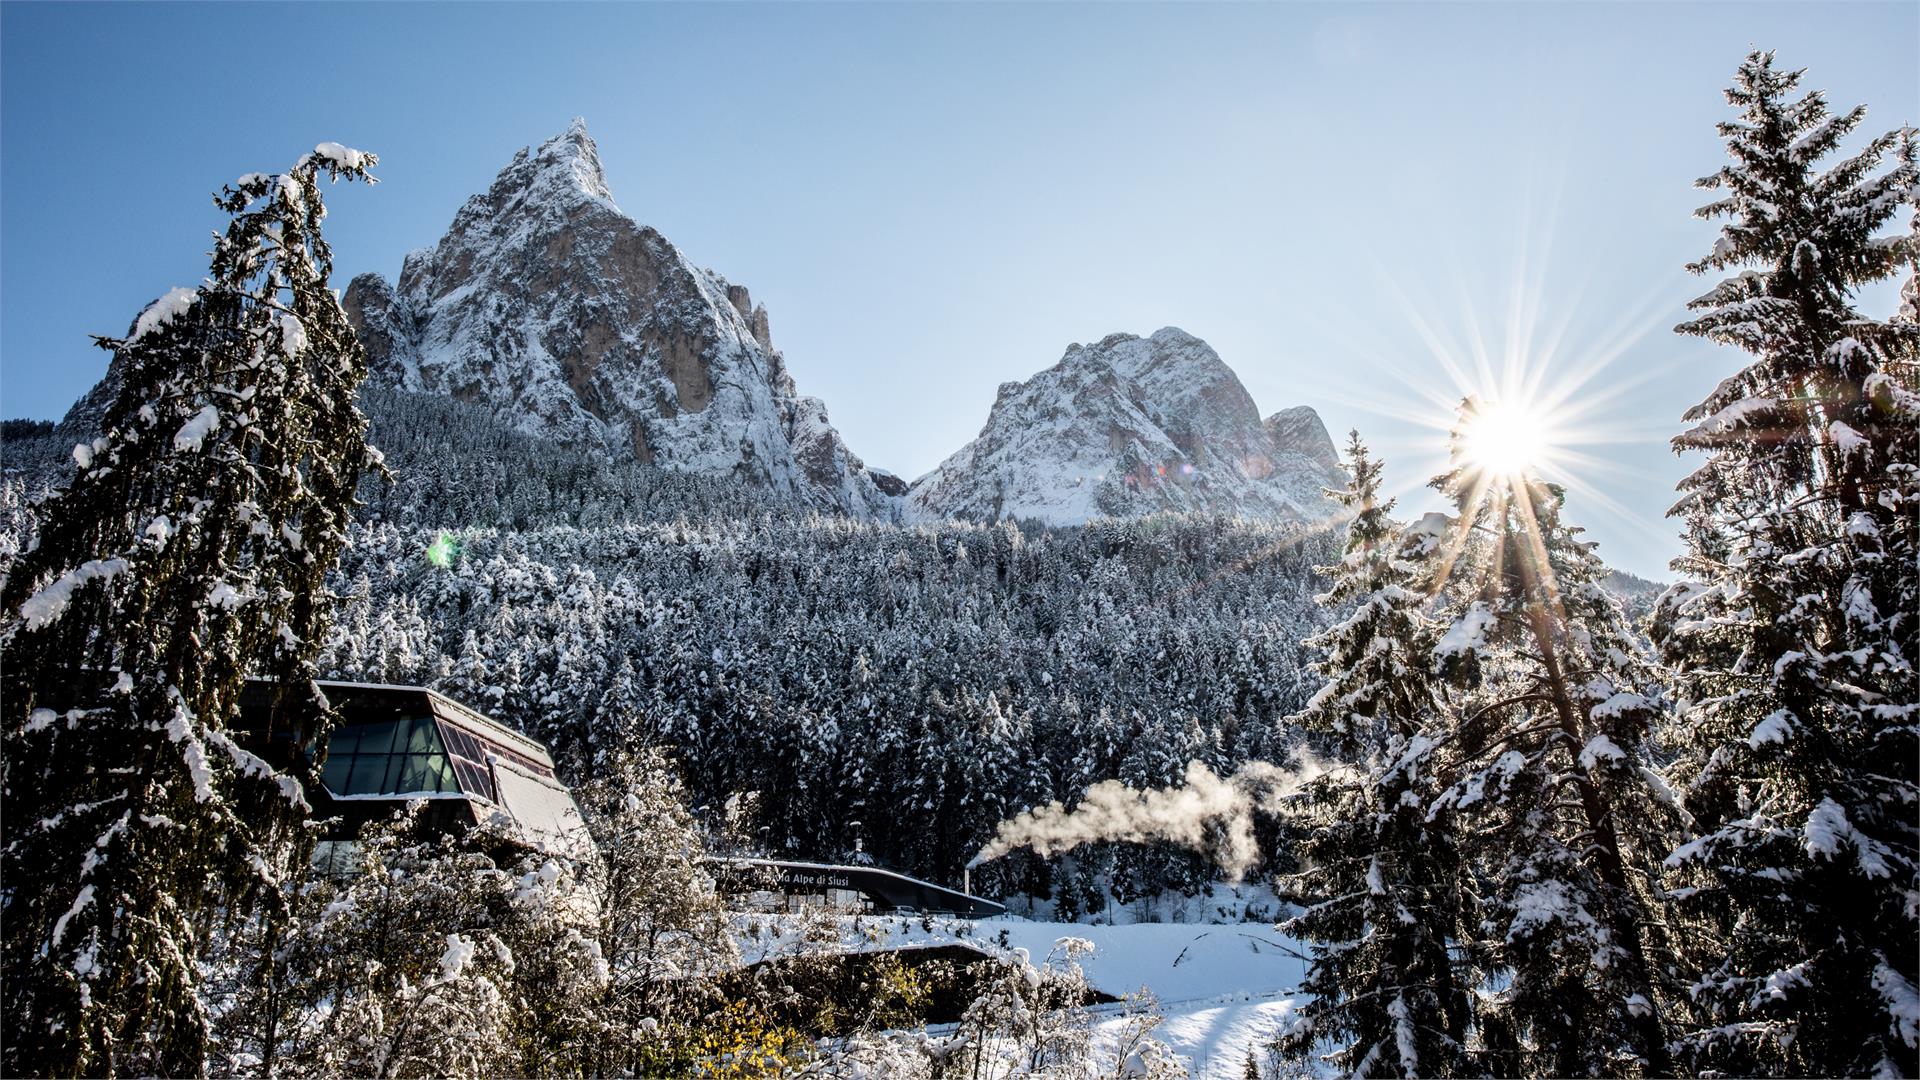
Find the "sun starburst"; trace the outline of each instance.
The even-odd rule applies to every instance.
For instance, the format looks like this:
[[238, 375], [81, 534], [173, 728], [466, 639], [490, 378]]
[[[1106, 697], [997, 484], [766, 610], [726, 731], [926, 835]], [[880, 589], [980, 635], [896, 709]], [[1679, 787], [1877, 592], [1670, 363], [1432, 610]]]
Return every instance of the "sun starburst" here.
[[1543, 416], [1521, 403], [1494, 401], [1480, 404], [1462, 432], [1462, 447], [1469, 464], [1496, 477], [1511, 479], [1521, 477], [1539, 468], [1554, 452], [1552, 432]]
[[[1333, 313], [1313, 321], [1379, 377], [1355, 380], [1347, 367], [1315, 389], [1324, 398], [1381, 422], [1359, 424], [1370, 445], [1391, 464], [1382, 496], [1401, 498], [1403, 513], [1432, 505], [1421, 491], [1434, 476], [1458, 469], [1474, 474], [1482, 498], [1500, 497], [1538, 481], [1561, 489], [1589, 521], [1599, 514], [1608, 534], [1634, 533], [1641, 542], [1669, 545], [1672, 532], [1662, 519], [1621, 501], [1619, 491], [1667, 481], [1649, 473], [1644, 445], [1665, 443], [1671, 433], [1664, 419], [1637, 414], [1632, 406], [1645, 386], [1670, 369], [1649, 364], [1619, 365], [1672, 317], [1663, 292], [1652, 287], [1628, 303], [1595, 306], [1585, 287], [1564, 285], [1550, 271], [1551, 230], [1523, 211], [1510, 274], [1490, 276], [1471, 273], [1442, 254], [1416, 261], [1429, 272], [1409, 277], [1405, 262], [1378, 262], [1377, 287], [1366, 294], [1389, 302], [1392, 314]], [[1469, 398], [1481, 404], [1478, 422], [1463, 424], [1459, 407]], [[1449, 443], [1456, 433], [1466, 445]]]

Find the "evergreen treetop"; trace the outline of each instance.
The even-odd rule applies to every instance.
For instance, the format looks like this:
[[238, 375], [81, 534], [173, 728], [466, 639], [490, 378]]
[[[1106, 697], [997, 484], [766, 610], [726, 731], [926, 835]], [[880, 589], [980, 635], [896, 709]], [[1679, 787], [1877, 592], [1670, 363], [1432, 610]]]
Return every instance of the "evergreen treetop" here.
[[1306, 643], [1323, 654], [1311, 669], [1326, 682], [1292, 722], [1329, 743], [1342, 764], [1307, 784], [1296, 802], [1304, 835], [1297, 848], [1302, 868], [1287, 883], [1306, 908], [1285, 929], [1307, 943], [1313, 959], [1302, 989], [1311, 995], [1279, 1046], [1296, 1057], [1323, 1045], [1340, 1068], [1362, 1076], [1440, 1076], [1469, 1072], [1475, 984], [1479, 977], [1454, 946], [1471, 935], [1478, 901], [1471, 871], [1461, 857], [1453, 816], [1433, 806], [1441, 760], [1433, 753], [1448, 724], [1449, 706], [1429, 668], [1438, 634], [1420, 580], [1430, 574], [1431, 536], [1416, 529], [1400, 536], [1378, 491], [1382, 468], [1354, 432], [1347, 448], [1351, 485], [1329, 494], [1353, 512], [1343, 559], [1322, 570], [1333, 578], [1321, 604], [1348, 610], [1345, 617]]
[[1865, 116], [1861, 107], [1833, 115], [1820, 92], [1797, 94], [1802, 72], [1776, 70], [1771, 53], [1754, 53], [1740, 66], [1728, 96], [1741, 118], [1718, 125], [1731, 161], [1701, 184], [1725, 193], [1698, 213], [1728, 220], [1712, 252], [1689, 269], [1735, 272], [1690, 305], [1700, 314], [1676, 329], [1744, 350], [1744, 364], [1684, 418], [1694, 425], [1673, 440], [1676, 450], [1706, 455], [1681, 486], [1689, 550], [1673, 565], [1687, 578], [1661, 599], [1655, 629], [1676, 674], [1685, 738], [1677, 770], [1700, 833], [1672, 853], [1701, 973], [1693, 991], [1706, 1015], [1685, 1041], [1695, 1066], [1739, 1073], [1918, 1072], [1915, 879], [1920, 866], [1916, 661], [1920, 656], [1920, 458], [1920, 388], [1911, 320], [1868, 318], [1855, 307], [1860, 288], [1892, 277], [1920, 251], [1920, 236], [1880, 232], [1915, 195], [1914, 131], [1888, 131], [1837, 162], [1828, 161]]

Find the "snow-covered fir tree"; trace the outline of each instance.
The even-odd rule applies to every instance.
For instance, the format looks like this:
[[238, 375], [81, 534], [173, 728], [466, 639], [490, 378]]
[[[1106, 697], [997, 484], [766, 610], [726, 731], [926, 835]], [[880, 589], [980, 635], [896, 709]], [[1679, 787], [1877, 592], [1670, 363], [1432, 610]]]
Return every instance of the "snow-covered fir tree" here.
[[1679, 773], [1700, 834], [1674, 852], [1702, 972], [1693, 990], [1707, 1016], [1684, 1040], [1695, 1067], [1745, 1074], [1920, 1073], [1920, 972], [1914, 942], [1920, 935], [1920, 789], [1915, 776], [1920, 699], [1914, 663], [1920, 658], [1920, 375], [1911, 314], [1879, 322], [1854, 307], [1861, 288], [1896, 276], [1920, 249], [1914, 233], [1881, 235], [1915, 191], [1914, 132], [1885, 132], [1844, 156], [1839, 145], [1863, 122], [1864, 106], [1834, 114], [1821, 93], [1799, 91], [1803, 72], [1777, 69], [1771, 53], [1752, 53], [1740, 66], [1726, 98], [1740, 115], [1719, 125], [1731, 161], [1699, 183], [1719, 196], [1697, 215], [1726, 221], [1711, 252], [1688, 269], [1730, 274], [1689, 305], [1698, 315], [1676, 329], [1745, 351], [1744, 365], [1690, 411], [1675, 450], [1705, 454], [1673, 512], [1687, 520], [1688, 553], [1673, 564], [1686, 579], [1663, 596], [1656, 622], [1666, 655], [1676, 664], [1686, 743]]
[[303, 860], [301, 779], [280, 775], [229, 734], [246, 677], [264, 676], [279, 696], [275, 722], [297, 741], [317, 733], [323, 707], [309, 686], [332, 612], [323, 579], [346, 540], [356, 486], [370, 455], [353, 393], [365, 373], [364, 355], [331, 289], [319, 178], [368, 180], [373, 156], [325, 143], [281, 174], [244, 176], [215, 199], [233, 219], [216, 244], [205, 284], [172, 290], [138, 316], [127, 337], [100, 342], [114, 351], [119, 387], [100, 436], [74, 448], [71, 485], [38, 508], [38, 545], [14, 562], [0, 595], [0, 634], [4, 634], [5, 768], [4, 1071], [13, 1074], [198, 1073], [208, 1037], [195, 964], [209, 918], [276, 902], [280, 881]]
[[1325, 569], [1333, 585], [1318, 601], [1347, 615], [1306, 644], [1323, 653], [1312, 669], [1327, 682], [1293, 721], [1344, 764], [1307, 785], [1299, 801], [1306, 833], [1296, 852], [1302, 865], [1291, 886], [1307, 907], [1284, 928], [1309, 945], [1313, 963], [1301, 988], [1310, 995], [1281, 1048], [1297, 1058], [1325, 1048], [1340, 1071], [1355, 1076], [1446, 1076], [1472, 1070], [1469, 1044], [1478, 976], [1453, 945], [1469, 938], [1478, 920], [1475, 884], [1458, 842], [1451, 812], [1430, 813], [1439, 790], [1435, 752], [1450, 721], [1449, 703], [1429, 664], [1440, 631], [1426, 611], [1425, 581], [1435, 536], [1415, 529], [1402, 536], [1390, 517], [1394, 502], [1378, 498], [1382, 466], [1353, 432], [1346, 452], [1352, 484], [1332, 494], [1352, 515], [1343, 560]]
[[1475, 838], [1467, 853], [1484, 876], [1487, 913], [1478, 945], [1487, 967], [1506, 976], [1482, 1009], [1481, 1051], [1494, 1071], [1565, 1076], [1672, 1072], [1667, 1020], [1677, 1004], [1656, 873], [1679, 825], [1677, 805], [1657, 769], [1652, 737], [1662, 695], [1645, 646], [1637, 643], [1617, 602], [1597, 585], [1605, 567], [1561, 516], [1565, 493], [1532, 473], [1477, 460], [1471, 448], [1489, 410], [1470, 397], [1451, 442], [1451, 469], [1432, 483], [1454, 500], [1459, 513], [1443, 559], [1454, 620], [1434, 649], [1436, 668], [1474, 691], [1449, 743], [1451, 785], [1435, 801], [1436, 811], [1461, 815]]

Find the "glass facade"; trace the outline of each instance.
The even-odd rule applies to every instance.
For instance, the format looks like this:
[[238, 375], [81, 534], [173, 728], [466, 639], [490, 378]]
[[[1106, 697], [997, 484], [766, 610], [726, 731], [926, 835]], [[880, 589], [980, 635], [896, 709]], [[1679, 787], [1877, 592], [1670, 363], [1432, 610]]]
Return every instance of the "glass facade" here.
[[329, 737], [327, 759], [322, 771], [322, 783], [333, 796], [403, 796], [415, 794], [462, 794], [496, 804], [501, 800], [490, 759], [553, 782], [555, 772], [543, 756], [536, 758], [507, 738], [488, 737], [492, 722], [414, 688], [384, 687], [344, 687], [336, 690], [340, 720]]
[[430, 715], [339, 726], [332, 734], [321, 780], [334, 795], [458, 792], [463, 789], [453, 765], [449, 762], [436, 721]]

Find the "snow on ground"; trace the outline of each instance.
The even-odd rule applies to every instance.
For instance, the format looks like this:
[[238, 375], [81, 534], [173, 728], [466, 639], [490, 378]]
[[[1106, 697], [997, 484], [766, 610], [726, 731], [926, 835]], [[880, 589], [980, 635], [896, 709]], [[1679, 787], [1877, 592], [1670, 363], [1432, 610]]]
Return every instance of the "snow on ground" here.
[[[1269, 1047], [1292, 1018], [1294, 1000], [1291, 996], [1245, 997], [1227, 996], [1163, 1008], [1164, 1021], [1151, 1033], [1199, 1080], [1236, 1080], [1244, 1075], [1245, 1064], [1250, 1054], [1266, 1068]], [[1110, 1043], [1125, 1021], [1114, 1019], [1101, 1022], [1095, 1030]]]
[[[1193, 1077], [1228, 1079], [1242, 1076], [1249, 1050], [1264, 1061], [1266, 1046], [1291, 1018], [1295, 988], [1305, 973], [1296, 944], [1264, 923], [1090, 925], [1023, 921], [1007, 917], [977, 924], [980, 931], [993, 938], [1004, 928], [1015, 947], [1024, 947], [1038, 961], [1059, 937], [1076, 936], [1094, 942], [1095, 953], [1080, 960], [1092, 985], [1116, 997], [1148, 988], [1158, 1000], [1164, 1021], [1153, 1034], [1187, 1064]], [[1098, 1022], [1099, 1032], [1111, 1039], [1125, 1023], [1118, 1016]]]
[[[1242, 1077], [1249, 1050], [1264, 1061], [1266, 1045], [1291, 1018], [1296, 988], [1306, 971], [1297, 945], [1264, 922], [1095, 925], [1030, 920], [1013, 916], [974, 921], [928, 916], [861, 915], [834, 919], [841, 948], [858, 951], [965, 942], [1001, 956], [1021, 948], [1039, 965], [1065, 936], [1092, 941], [1095, 952], [1079, 960], [1093, 987], [1119, 998], [1146, 989], [1157, 998], [1164, 1021], [1153, 1035], [1177, 1054], [1196, 1077]], [[749, 961], [796, 952], [808, 934], [788, 916], [757, 919], [758, 933], [743, 933], [742, 945]], [[1097, 1031], [1108, 1040], [1115, 1038], [1125, 1022], [1120, 1005], [1098, 1007]], [[822, 944], [815, 935], [809, 948]]]
[[1096, 951], [1080, 960], [1092, 986], [1117, 996], [1148, 988], [1165, 1004], [1218, 997], [1227, 994], [1270, 994], [1288, 992], [1301, 981], [1305, 965], [1293, 955], [1298, 946], [1264, 924], [1141, 924], [1110, 926], [1033, 922], [1008, 918], [976, 924], [981, 935], [996, 939], [1003, 929], [1014, 947], [1026, 948], [1037, 964], [1061, 937], [1080, 937], [1092, 942]]

